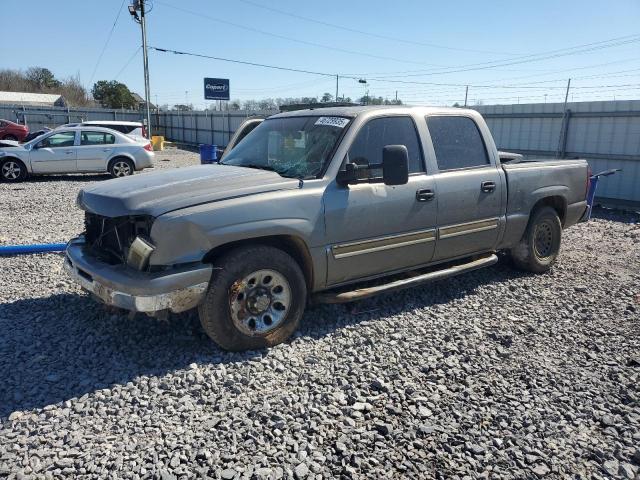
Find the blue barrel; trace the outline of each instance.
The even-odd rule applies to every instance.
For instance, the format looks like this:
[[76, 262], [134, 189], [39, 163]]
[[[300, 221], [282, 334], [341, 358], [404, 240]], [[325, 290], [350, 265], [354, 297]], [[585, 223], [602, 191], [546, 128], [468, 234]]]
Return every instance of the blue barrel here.
[[201, 164], [209, 164], [217, 162], [217, 146], [209, 144], [200, 144], [199, 146], [200, 152], [200, 156]]

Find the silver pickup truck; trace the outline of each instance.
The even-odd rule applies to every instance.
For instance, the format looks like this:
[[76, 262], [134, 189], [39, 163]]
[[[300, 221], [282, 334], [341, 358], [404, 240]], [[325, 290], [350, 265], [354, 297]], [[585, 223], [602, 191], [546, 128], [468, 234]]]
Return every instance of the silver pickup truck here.
[[76, 204], [86, 212], [84, 233], [67, 244], [65, 268], [81, 286], [109, 305], [156, 315], [198, 308], [203, 328], [214, 341], [228, 350], [256, 349], [280, 343], [293, 334], [309, 302], [347, 302], [496, 264], [498, 251], [508, 251], [517, 267], [537, 273], [549, 270], [559, 253], [562, 229], [581, 221], [587, 211], [588, 166], [584, 160], [521, 161], [503, 164], [487, 126], [478, 112], [463, 109], [408, 107], [343, 107], [290, 112], [251, 122], [239, 130], [219, 164], [191, 167], [100, 182], [80, 191]]

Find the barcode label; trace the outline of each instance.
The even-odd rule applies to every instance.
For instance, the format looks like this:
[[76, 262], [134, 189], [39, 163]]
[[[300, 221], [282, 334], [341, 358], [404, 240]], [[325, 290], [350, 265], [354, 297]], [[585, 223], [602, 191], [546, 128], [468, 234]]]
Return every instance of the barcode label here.
[[315, 125], [333, 126], [334, 127], [343, 128], [349, 123], [349, 119], [341, 117], [320, 117], [315, 123]]

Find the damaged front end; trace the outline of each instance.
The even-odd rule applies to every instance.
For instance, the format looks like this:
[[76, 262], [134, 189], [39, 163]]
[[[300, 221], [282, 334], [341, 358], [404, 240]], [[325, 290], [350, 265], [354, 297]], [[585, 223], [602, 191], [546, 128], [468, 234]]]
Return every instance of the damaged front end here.
[[87, 247], [96, 257], [109, 264], [115, 265], [120, 264], [127, 264], [133, 268], [142, 271], [148, 267], [150, 256], [155, 248], [151, 242], [150, 235], [153, 217], [145, 215], [117, 217], [111, 218], [92, 213], [85, 212], [85, 229], [84, 236]]
[[84, 289], [92, 293], [108, 305], [138, 312], [144, 312], [154, 315], [164, 311], [181, 312], [195, 307], [202, 301], [207, 290], [212, 270], [211, 265], [199, 263], [167, 266], [151, 266], [149, 260], [155, 248], [150, 237], [151, 228], [154, 219], [150, 216], [140, 215], [117, 217], [108, 217], [86, 212], [84, 234], [68, 242], [64, 267], [72, 278]]

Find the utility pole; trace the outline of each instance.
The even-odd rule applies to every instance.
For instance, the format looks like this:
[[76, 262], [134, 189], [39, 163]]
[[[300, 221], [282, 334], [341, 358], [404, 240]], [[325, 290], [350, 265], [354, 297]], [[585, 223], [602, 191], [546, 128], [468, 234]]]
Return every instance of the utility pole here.
[[398, 92], [396, 89], [395, 94], [395, 99], [397, 105], [398, 96]]
[[565, 97], [563, 110], [566, 110], [566, 107], [568, 99], [570, 86], [571, 80], [571, 78], [568, 79], [568, 80]]
[[465, 90], [465, 94], [464, 107], [467, 107], [468, 92], [469, 86], [467, 85]]
[[[127, 8], [135, 21], [141, 25], [143, 54], [144, 77], [145, 95], [145, 105], [146, 115], [147, 131], [150, 139], [152, 135], [151, 130], [150, 95], [149, 77], [148, 60], [148, 55], [146, 29], [145, 0], [133, 0], [132, 4]], [[137, 13], [138, 9], [141, 12], [139, 17]]]
[[335, 98], [335, 102], [338, 102], [339, 88], [339, 76], [340, 75], [336, 74], [336, 87]]

